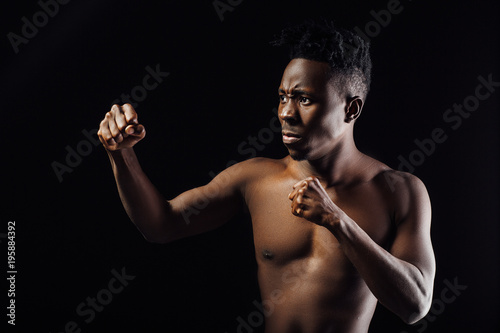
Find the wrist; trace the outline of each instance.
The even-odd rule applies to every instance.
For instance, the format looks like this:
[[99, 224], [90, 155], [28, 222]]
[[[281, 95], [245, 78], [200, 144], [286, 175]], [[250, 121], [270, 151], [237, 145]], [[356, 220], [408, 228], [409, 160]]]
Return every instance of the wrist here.
[[110, 159], [121, 159], [134, 155], [134, 152], [132, 147], [128, 148], [125, 148], [114, 150], [105, 149]]
[[330, 213], [325, 216], [323, 225], [336, 237], [338, 238], [345, 223], [344, 219], [338, 216], [338, 214], [332, 213]]
[[134, 151], [132, 147], [128, 148], [124, 148], [116, 150], [106, 150], [107, 153], [111, 163], [114, 167], [122, 165], [130, 166], [132, 164], [137, 161], [137, 158]]

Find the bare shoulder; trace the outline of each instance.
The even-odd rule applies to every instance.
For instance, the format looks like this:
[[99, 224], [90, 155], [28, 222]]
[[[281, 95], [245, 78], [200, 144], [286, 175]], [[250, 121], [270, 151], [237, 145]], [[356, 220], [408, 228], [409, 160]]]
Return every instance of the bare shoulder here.
[[395, 170], [383, 163], [365, 154], [359, 167], [362, 171], [360, 173], [365, 181], [371, 182], [382, 190], [388, 190], [393, 193], [402, 194], [409, 191], [426, 192], [425, 186], [419, 178], [412, 174], [406, 172]]
[[377, 182], [383, 189], [391, 203], [394, 211], [393, 215], [397, 224], [404, 221], [410, 216], [418, 215], [423, 217], [425, 216], [424, 220], [430, 220], [430, 214], [431, 210], [430, 199], [425, 184], [416, 176], [411, 173], [395, 170], [389, 168], [380, 172], [376, 177]]
[[383, 195], [388, 202], [393, 211], [393, 215], [396, 221], [401, 221], [411, 214], [419, 213], [430, 214], [430, 201], [426, 187], [422, 181], [416, 176], [410, 173], [392, 169], [383, 163], [368, 156], [364, 167], [366, 174], [367, 180], [373, 184], [378, 190], [379, 194]]
[[286, 169], [285, 159], [274, 159], [262, 157], [256, 157], [238, 163], [225, 170], [229, 173], [239, 174], [242, 180], [249, 181], [264, 177], [275, 174], [281, 172]]
[[214, 181], [220, 181], [238, 187], [241, 191], [250, 183], [275, 175], [286, 169], [286, 164], [283, 159], [275, 159], [260, 157], [249, 159], [235, 164], [229, 167], [224, 170], [214, 178]]
[[395, 170], [388, 167], [380, 170], [374, 178], [380, 185], [385, 187], [392, 192], [402, 195], [401, 194], [412, 192], [423, 192], [427, 193], [426, 187], [422, 181], [416, 176], [411, 173]]

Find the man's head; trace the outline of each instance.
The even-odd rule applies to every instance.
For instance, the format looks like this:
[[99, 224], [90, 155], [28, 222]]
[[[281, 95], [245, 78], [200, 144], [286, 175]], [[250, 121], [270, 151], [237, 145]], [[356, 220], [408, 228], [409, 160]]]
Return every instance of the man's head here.
[[353, 31], [335, 27], [333, 22], [324, 20], [320, 21], [315, 21], [309, 20], [299, 25], [286, 28], [281, 33], [272, 43], [274, 46], [285, 46], [289, 47], [290, 60], [300, 58], [328, 63], [330, 69], [329, 74], [331, 79], [338, 89], [338, 93], [347, 97], [360, 96], [364, 102], [369, 91], [371, 79], [371, 71], [372, 65], [369, 53], [369, 43], [359, 36]]
[[283, 140], [292, 158], [312, 160], [328, 155], [334, 147], [345, 139], [352, 140], [352, 124], [359, 115], [369, 89], [371, 64], [368, 51], [368, 45], [359, 37], [348, 31], [335, 29], [332, 23], [323, 23], [307, 22], [297, 27], [285, 29], [274, 45], [289, 45], [291, 60], [284, 72], [279, 90], [280, 99], [279, 116], [283, 131]]

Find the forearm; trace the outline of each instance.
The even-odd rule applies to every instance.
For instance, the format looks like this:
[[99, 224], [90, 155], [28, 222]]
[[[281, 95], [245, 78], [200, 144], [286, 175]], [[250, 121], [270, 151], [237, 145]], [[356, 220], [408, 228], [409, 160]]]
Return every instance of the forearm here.
[[107, 151], [110, 159], [118, 190], [123, 205], [128, 215], [147, 240], [155, 242], [163, 242], [168, 231], [166, 230], [169, 211], [168, 203], [155, 187], [144, 173], [132, 148], [128, 148], [115, 151]]
[[430, 305], [432, 294], [432, 288], [429, 289], [422, 272], [416, 266], [397, 258], [373, 241], [367, 233], [363, 230], [351, 218], [347, 217], [328, 226], [328, 228], [338, 240], [345, 254], [357, 269], [371, 291], [379, 301], [383, 305], [403, 319], [406, 323], [413, 323], [425, 315]]

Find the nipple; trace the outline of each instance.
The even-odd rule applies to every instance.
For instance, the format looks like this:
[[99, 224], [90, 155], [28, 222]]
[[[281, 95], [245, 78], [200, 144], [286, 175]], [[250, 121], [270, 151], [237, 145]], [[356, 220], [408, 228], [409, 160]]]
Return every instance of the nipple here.
[[273, 259], [274, 255], [269, 251], [270, 250], [264, 249], [262, 252], [264, 258], [269, 260]]

